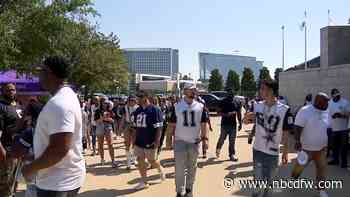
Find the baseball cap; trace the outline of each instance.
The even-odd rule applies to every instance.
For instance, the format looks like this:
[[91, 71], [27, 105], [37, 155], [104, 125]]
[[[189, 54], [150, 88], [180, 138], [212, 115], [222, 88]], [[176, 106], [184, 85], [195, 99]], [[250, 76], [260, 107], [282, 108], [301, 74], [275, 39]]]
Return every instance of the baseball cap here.
[[297, 160], [300, 165], [306, 165], [308, 161], [308, 156], [306, 152], [305, 151], [301, 151], [297, 153]]
[[330, 99], [328, 95], [327, 94], [323, 92], [320, 92], [316, 95], [318, 96], [322, 96], [329, 100]]
[[196, 86], [192, 84], [185, 84], [184, 89], [185, 90], [196, 90]]
[[331, 96], [334, 97], [341, 95], [341, 92], [337, 89], [335, 88], [331, 90]]
[[129, 101], [133, 101], [137, 99], [136, 98], [134, 95], [130, 95], [128, 98]]

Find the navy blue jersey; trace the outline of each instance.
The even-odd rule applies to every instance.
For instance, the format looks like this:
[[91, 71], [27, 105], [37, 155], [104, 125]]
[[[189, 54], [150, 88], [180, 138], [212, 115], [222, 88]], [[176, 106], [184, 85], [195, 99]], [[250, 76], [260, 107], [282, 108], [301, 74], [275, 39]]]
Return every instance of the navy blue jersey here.
[[25, 129], [25, 130], [21, 132], [21, 134], [15, 137], [15, 141], [16, 141], [20, 144], [26, 149], [34, 148], [33, 147], [33, 143], [34, 129], [32, 128], [29, 128]]
[[151, 106], [146, 107], [145, 109], [140, 106], [132, 115], [132, 119], [134, 126], [136, 129], [136, 138], [135, 145], [140, 146], [138, 147], [150, 149], [154, 148], [154, 143], [156, 138], [157, 130], [158, 128], [163, 126], [163, 119], [161, 110], [159, 108], [149, 105]]

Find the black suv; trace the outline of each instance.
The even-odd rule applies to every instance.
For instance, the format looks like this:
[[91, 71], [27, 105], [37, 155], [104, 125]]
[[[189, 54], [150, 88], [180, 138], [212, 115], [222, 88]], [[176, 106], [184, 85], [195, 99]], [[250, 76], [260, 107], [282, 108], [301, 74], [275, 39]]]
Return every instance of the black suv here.
[[222, 99], [219, 98], [213, 94], [209, 93], [200, 93], [199, 95], [205, 102], [207, 108], [208, 108], [210, 112], [218, 112], [219, 108], [219, 105]]

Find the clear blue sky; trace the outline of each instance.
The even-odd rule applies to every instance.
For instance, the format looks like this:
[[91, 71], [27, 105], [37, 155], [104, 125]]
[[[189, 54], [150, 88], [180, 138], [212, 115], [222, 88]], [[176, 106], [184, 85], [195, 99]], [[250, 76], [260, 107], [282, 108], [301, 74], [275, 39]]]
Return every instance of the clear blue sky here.
[[113, 32], [121, 38], [121, 48], [154, 47], [179, 48], [179, 56], [180, 72], [185, 73], [191, 72], [193, 76], [199, 77], [198, 52], [234, 53], [237, 49], [241, 55], [255, 56], [264, 61], [264, 65], [268, 67], [272, 76], [275, 68], [281, 65], [281, 26], [286, 25], [286, 68], [304, 61], [304, 34], [300, 30], [299, 26], [303, 19], [305, 8], [308, 12], [309, 34], [308, 38], [309, 42], [308, 53], [309, 59], [319, 55], [320, 37], [320, 28], [326, 26], [328, 21], [327, 10], [330, 9], [332, 18], [338, 26], [346, 24], [350, 15], [350, 0], [342, 0], [323, 1], [315, 0], [213, 0], [106, 0], [95, 0], [95, 6], [101, 16], [96, 19], [100, 25], [101, 31], [106, 33]]

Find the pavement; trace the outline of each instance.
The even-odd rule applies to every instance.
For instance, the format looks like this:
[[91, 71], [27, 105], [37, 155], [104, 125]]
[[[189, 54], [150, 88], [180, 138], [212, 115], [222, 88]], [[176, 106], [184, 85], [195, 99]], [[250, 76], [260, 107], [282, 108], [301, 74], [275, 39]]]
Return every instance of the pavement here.
[[[153, 197], [158, 196], [175, 197], [174, 168], [173, 152], [168, 150], [161, 151], [160, 160], [166, 174], [166, 181], [160, 183], [158, 174], [156, 169], [149, 170], [149, 182], [151, 186], [147, 189], [139, 191], [133, 189], [140, 179], [137, 169], [126, 170], [126, 160], [124, 146], [122, 139], [113, 140], [116, 151], [116, 159], [120, 164], [118, 168], [112, 169], [108, 152], [105, 149], [105, 156], [106, 164], [103, 166], [99, 165], [99, 156], [86, 156], [87, 170], [87, 174], [86, 181], [80, 192], [79, 197]], [[251, 190], [238, 188], [237, 180], [243, 180], [252, 179], [253, 173], [252, 150], [252, 146], [247, 143], [248, 133], [245, 131], [251, 129], [251, 125], [245, 126], [237, 135], [236, 146], [236, 150], [239, 161], [233, 162], [228, 160], [228, 142], [227, 139], [222, 149], [220, 159], [215, 159], [215, 153], [216, 143], [220, 133], [220, 117], [211, 117], [214, 131], [210, 133], [210, 143], [207, 159], [198, 158], [198, 167], [194, 191], [194, 197], [246, 197], [251, 196]], [[340, 167], [328, 166], [328, 180], [342, 180], [342, 189], [332, 189], [328, 191], [330, 197], [350, 197], [350, 170], [338, 168]], [[318, 197], [318, 191], [311, 189], [283, 189], [276, 190], [273, 196], [280, 197]], [[291, 151], [289, 164], [285, 166], [281, 166], [278, 171], [278, 177], [285, 180], [290, 177], [292, 166], [296, 156], [295, 152]], [[315, 166], [311, 163], [305, 170], [301, 177], [310, 179], [314, 179], [315, 175]], [[18, 194], [15, 196], [24, 197], [25, 185], [20, 185]], [[291, 136], [290, 147], [295, 147]], [[230, 180], [234, 180], [235, 185], [231, 185]]]

